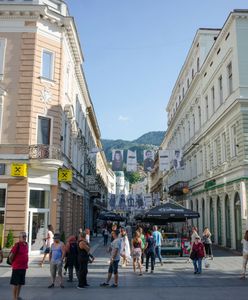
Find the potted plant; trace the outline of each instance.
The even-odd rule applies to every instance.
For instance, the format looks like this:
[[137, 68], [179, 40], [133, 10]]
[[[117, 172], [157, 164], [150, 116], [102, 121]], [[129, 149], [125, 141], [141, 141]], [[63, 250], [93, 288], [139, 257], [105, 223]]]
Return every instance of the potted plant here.
[[5, 246], [2, 251], [3, 251], [3, 256], [6, 257], [7, 257], [11, 249], [14, 244], [14, 238], [13, 231], [11, 230], [9, 230], [7, 237], [7, 239], [5, 245]]

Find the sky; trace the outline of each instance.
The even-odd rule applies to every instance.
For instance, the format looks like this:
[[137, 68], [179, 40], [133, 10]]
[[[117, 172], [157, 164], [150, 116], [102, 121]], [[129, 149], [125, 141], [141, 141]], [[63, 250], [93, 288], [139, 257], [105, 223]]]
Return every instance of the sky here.
[[162, 131], [167, 129], [167, 119], [166, 106], [179, 73], [187, 55], [196, 32], [198, 28], [222, 28], [222, 27], [230, 12], [234, 9], [248, 8], [248, 0], [208, 0], [204, 1], [192, 0], [66, 0], [70, 13], [75, 19], [85, 60], [83, 65], [89, 90], [96, 114], [102, 138], [115, 139], [133, 140], [150, 131]]

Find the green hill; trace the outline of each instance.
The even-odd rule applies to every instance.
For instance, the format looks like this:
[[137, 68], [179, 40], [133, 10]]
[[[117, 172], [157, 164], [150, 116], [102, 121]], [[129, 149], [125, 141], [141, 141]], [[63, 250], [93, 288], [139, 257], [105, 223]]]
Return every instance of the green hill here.
[[137, 160], [140, 165], [143, 161], [143, 151], [147, 149], [157, 149], [160, 145], [164, 137], [165, 132], [160, 131], [156, 132], [150, 132], [143, 135], [137, 139], [133, 141], [118, 140], [102, 139], [102, 143], [103, 147], [106, 157], [109, 162], [112, 160], [112, 151], [113, 149], [117, 149], [124, 150], [124, 160], [126, 160], [127, 152], [127, 150], [137, 151]]

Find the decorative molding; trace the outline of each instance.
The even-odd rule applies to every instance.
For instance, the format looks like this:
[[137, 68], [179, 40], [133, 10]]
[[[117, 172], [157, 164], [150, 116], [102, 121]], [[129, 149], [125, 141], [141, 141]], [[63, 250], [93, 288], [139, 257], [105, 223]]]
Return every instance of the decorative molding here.
[[45, 88], [41, 91], [41, 96], [40, 98], [42, 102], [43, 102], [45, 106], [44, 110], [44, 114], [47, 115], [48, 105], [51, 103], [52, 99], [52, 93], [47, 87], [43, 87]]

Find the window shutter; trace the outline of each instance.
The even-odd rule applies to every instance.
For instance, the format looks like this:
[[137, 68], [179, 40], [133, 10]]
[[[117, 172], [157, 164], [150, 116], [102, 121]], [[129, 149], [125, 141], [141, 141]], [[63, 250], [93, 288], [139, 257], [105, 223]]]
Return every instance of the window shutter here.
[[5, 55], [6, 49], [7, 40], [3, 38], [1, 38], [0, 41], [0, 81], [3, 80], [4, 72]]

